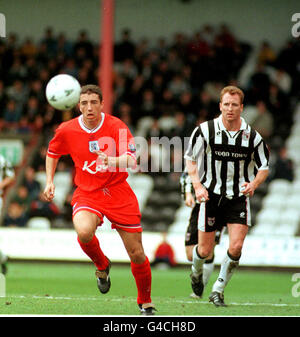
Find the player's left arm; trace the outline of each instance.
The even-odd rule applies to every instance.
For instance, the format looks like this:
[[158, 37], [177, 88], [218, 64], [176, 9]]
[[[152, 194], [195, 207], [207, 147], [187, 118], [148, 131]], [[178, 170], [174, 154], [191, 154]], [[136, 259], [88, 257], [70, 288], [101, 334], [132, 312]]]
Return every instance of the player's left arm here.
[[128, 168], [135, 168], [136, 164], [136, 160], [134, 156], [128, 153], [126, 153], [120, 156], [116, 157], [109, 156], [103, 152], [101, 151], [95, 151], [95, 152], [102, 160], [104, 165], [108, 166], [109, 167]]
[[267, 178], [269, 174], [269, 151], [264, 141], [262, 140], [256, 147], [254, 153], [254, 159], [257, 170], [258, 170], [256, 175], [254, 179], [250, 182], [246, 182], [242, 185], [243, 189], [242, 192], [244, 195], [248, 195], [252, 197], [255, 191]]
[[246, 182], [241, 186], [245, 188], [241, 191], [244, 195], [248, 195], [251, 197], [252, 197], [256, 189], [267, 179], [269, 172], [269, 170], [267, 169], [262, 169], [261, 171], [260, 169], [256, 175], [255, 179], [254, 179], [250, 182]]
[[114, 156], [108, 156], [105, 152], [101, 151], [95, 151], [103, 162], [104, 165], [110, 168], [128, 168], [135, 169], [137, 164], [136, 155], [136, 149], [134, 139], [129, 129], [121, 121], [121, 127], [116, 129], [118, 131], [116, 137], [117, 153], [120, 155]]
[[50, 202], [51, 201], [53, 200], [55, 191], [55, 186], [53, 180], [54, 180], [54, 176], [59, 158], [54, 158], [47, 155], [46, 158], [45, 166], [46, 168], [46, 185], [43, 194], [46, 200]]

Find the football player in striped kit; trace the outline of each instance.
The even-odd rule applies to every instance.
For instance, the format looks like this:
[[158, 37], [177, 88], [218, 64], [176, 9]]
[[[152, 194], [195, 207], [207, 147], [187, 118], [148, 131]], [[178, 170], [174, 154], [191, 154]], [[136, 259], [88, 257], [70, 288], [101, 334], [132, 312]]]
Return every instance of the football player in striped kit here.
[[[14, 182], [15, 178], [15, 173], [13, 167], [9, 161], [2, 155], [0, 153], [0, 215], [2, 214], [3, 202], [3, 193], [6, 188]], [[7, 261], [8, 259], [5, 253], [0, 249], [0, 260], [1, 272], [6, 275], [7, 269]]]
[[242, 90], [234, 86], [227, 86], [221, 91], [219, 107], [221, 112], [220, 116], [212, 120], [204, 122], [197, 126], [191, 135], [185, 156], [187, 169], [192, 182], [197, 200], [201, 203], [199, 212], [198, 229], [198, 245], [193, 249], [192, 280], [192, 288], [197, 295], [201, 297], [203, 290], [203, 264], [206, 258], [214, 249], [216, 227], [218, 223], [226, 223], [229, 239], [229, 246], [225, 257], [221, 265], [219, 276], [212, 288], [209, 300], [217, 306], [227, 306], [224, 302], [224, 289], [238, 265], [242, 252], [244, 240], [251, 225], [251, 218], [249, 198], [253, 196], [255, 191], [267, 178], [269, 171], [269, 152], [266, 144], [259, 133], [250, 127], [242, 117], [244, 94]]
[[[189, 176], [186, 170], [182, 174], [180, 179], [181, 187], [181, 192], [185, 205], [192, 208], [188, 226], [186, 230], [185, 237], [185, 244], [186, 256], [189, 261], [193, 262], [193, 250], [195, 246], [198, 242], [198, 220], [200, 204], [195, 198], [194, 190]], [[206, 286], [213, 272], [214, 268], [215, 253], [213, 248], [211, 253], [207, 256], [205, 261], [203, 265], [203, 288], [202, 293]], [[215, 238], [215, 245], [218, 245], [220, 241], [224, 227], [221, 222], [216, 229]], [[193, 292], [190, 296], [194, 298], [202, 297], [197, 295]], [[190, 277], [193, 278], [195, 274], [191, 273]], [[197, 284], [197, 278], [196, 281]]]

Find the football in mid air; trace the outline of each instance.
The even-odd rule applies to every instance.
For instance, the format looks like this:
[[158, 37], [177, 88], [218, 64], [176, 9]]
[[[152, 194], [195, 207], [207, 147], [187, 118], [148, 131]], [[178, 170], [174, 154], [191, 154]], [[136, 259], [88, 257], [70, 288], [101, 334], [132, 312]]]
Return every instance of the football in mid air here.
[[51, 78], [48, 83], [46, 87], [46, 96], [48, 103], [56, 109], [61, 110], [68, 110], [73, 108], [79, 101], [81, 88], [79, 83], [77, 79], [70, 75], [66, 74], [60, 74]]

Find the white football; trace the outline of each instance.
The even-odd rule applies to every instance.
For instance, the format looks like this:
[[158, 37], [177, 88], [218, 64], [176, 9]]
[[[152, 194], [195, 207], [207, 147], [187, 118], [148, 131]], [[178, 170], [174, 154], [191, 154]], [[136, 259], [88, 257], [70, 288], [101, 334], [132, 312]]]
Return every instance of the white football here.
[[46, 96], [48, 103], [56, 109], [61, 110], [65, 110], [72, 109], [79, 101], [81, 88], [79, 83], [77, 79], [70, 75], [66, 74], [60, 74], [51, 78], [48, 83], [46, 87]]

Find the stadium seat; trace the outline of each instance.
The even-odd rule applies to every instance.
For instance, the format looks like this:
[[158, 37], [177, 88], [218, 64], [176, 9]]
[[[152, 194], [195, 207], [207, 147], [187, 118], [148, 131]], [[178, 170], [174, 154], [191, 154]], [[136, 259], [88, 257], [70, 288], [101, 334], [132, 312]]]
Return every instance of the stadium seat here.
[[286, 204], [286, 205], [285, 209], [290, 210], [299, 210], [300, 206], [300, 190], [298, 191], [293, 191], [293, 193], [287, 197]]
[[137, 124], [137, 128], [136, 135], [139, 136], [146, 136], [146, 135], [148, 131], [151, 127], [153, 123], [153, 118], [149, 116], [145, 116], [147, 117], [140, 118]]
[[[298, 195], [300, 196], [300, 179], [297, 179], [297, 180], [293, 182], [292, 187], [292, 194], [294, 195]], [[300, 202], [299, 205], [300, 207]], [[299, 198], [300, 201], [300, 197]]]
[[67, 171], [58, 171], [60, 172], [56, 172], [54, 178], [54, 183], [56, 186], [61, 185], [63, 185], [66, 189], [70, 189], [72, 182], [72, 175]]
[[264, 223], [262, 224], [256, 224], [251, 230], [250, 235], [254, 235], [261, 236], [267, 235], [267, 236], [274, 233], [274, 225], [270, 223]]
[[286, 143], [287, 149], [294, 150], [298, 150], [300, 147], [300, 134], [294, 134], [296, 135], [292, 135], [287, 139]]
[[40, 183], [42, 190], [45, 187], [46, 183], [46, 173], [44, 172], [36, 172], [35, 177], [35, 179]]
[[176, 127], [176, 121], [174, 117], [170, 116], [163, 116], [165, 117], [160, 117], [159, 120], [158, 119], [160, 129], [164, 131], [165, 132], [167, 132], [171, 130]]
[[278, 224], [275, 229], [274, 234], [280, 235], [291, 236], [295, 236], [297, 233], [299, 228], [300, 220], [300, 213], [298, 209], [292, 209], [290, 208], [285, 210], [285, 211], [281, 213], [278, 222]]
[[138, 200], [139, 205], [141, 213], [143, 211], [147, 202], [149, 194], [152, 192], [150, 191], [148, 192], [143, 189], [139, 188], [135, 188], [133, 189], [135, 193]]
[[[56, 187], [56, 189], [59, 185], [61, 188], [70, 189], [72, 184], [72, 177], [70, 173], [61, 171], [62, 172], [56, 172], [54, 178], [54, 183]], [[36, 172], [35, 177], [35, 179], [39, 182], [40, 182], [42, 188], [44, 188], [46, 183], [46, 173], [44, 172]]]
[[[54, 201], [60, 209], [63, 205], [65, 201], [66, 197], [72, 186], [72, 177], [70, 173], [69, 172], [61, 171], [57, 171], [54, 177], [55, 190], [55, 194]], [[35, 177], [37, 181], [41, 184], [41, 189], [43, 190], [46, 184], [46, 173], [44, 172], [37, 172]]]
[[133, 190], [137, 197], [141, 211], [143, 211], [147, 202], [148, 199], [152, 192], [154, 184], [153, 178], [150, 175], [138, 173], [134, 173], [130, 171], [129, 170], [129, 175], [127, 179], [127, 181]]
[[184, 234], [186, 230], [191, 214], [191, 208], [186, 206], [185, 204], [181, 204], [183, 205], [179, 208], [177, 210], [175, 214], [175, 218], [173, 222], [169, 227], [169, 233], [180, 233]]
[[59, 185], [54, 185], [56, 186], [55, 191], [55, 195], [53, 200], [56, 205], [61, 209], [63, 206], [66, 199], [66, 197], [70, 189], [65, 189], [67, 188], [62, 187]]
[[175, 221], [181, 221], [187, 223], [190, 217], [192, 209], [184, 204], [179, 208], [178, 209], [175, 214]]
[[280, 212], [280, 210], [276, 210], [276, 208], [272, 209], [264, 208], [259, 212], [257, 213], [256, 222], [256, 227], [258, 226], [262, 226], [267, 224], [276, 225], [278, 221]]
[[27, 227], [33, 229], [50, 229], [51, 227], [51, 223], [49, 219], [42, 217], [32, 217], [34, 218], [30, 218], [27, 223]]
[[290, 225], [294, 224], [297, 225], [299, 224], [300, 214], [299, 210], [297, 209], [288, 209], [283, 212], [281, 212], [277, 223]]
[[300, 153], [299, 149], [295, 149], [295, 148], [290, 149], [288, 148], [287, 154], [290, 159], [292, 159], [295, 165], [298, 166], [300, 165]]
[[138, 188], [142, 188], [145, 190], [150, 190], [152, 189], [154, 184], [153, 179], [150, 175], [137, 173], [130, 173], [127, 179], [128, 182], [133, 189]]
[[300, 165], [298, 166], [296, 166], [294, 172], [295, 174], [295, 178], [296, 180], [300, 180]]
[[297, 234], [298, 230], [298, 224], [290, 224], [282, 223], [284, 224], [280, 224], [274, 228], [274, 230], [273, 234], [283, 236], [294, 236]]
[[297, 122], [298, 123], [294, 123], [291, 129], [290, 137], [297, 135], [299, 135], [300, 133], [300, 113], [300, 109], [295, 113], [295, 117], [298, 117], [299, 119]]
[[269, 193], [262, 201], [263, 208], [268, 209], [278, 209], [278, 210], [284, 207], [286, 202], [288, 201], [287, 199], [283, 197], [281, 193], [279, 193], [276, 191], [277, 192]]
[[269, 193], [275, 194], [276, 193], [282, 196], [291, 191], [291, 187], [292, 187], [291, 183], [287, 180], [283, 179], [274, 179], [276, 180], [272, 180], [269, 184]]

